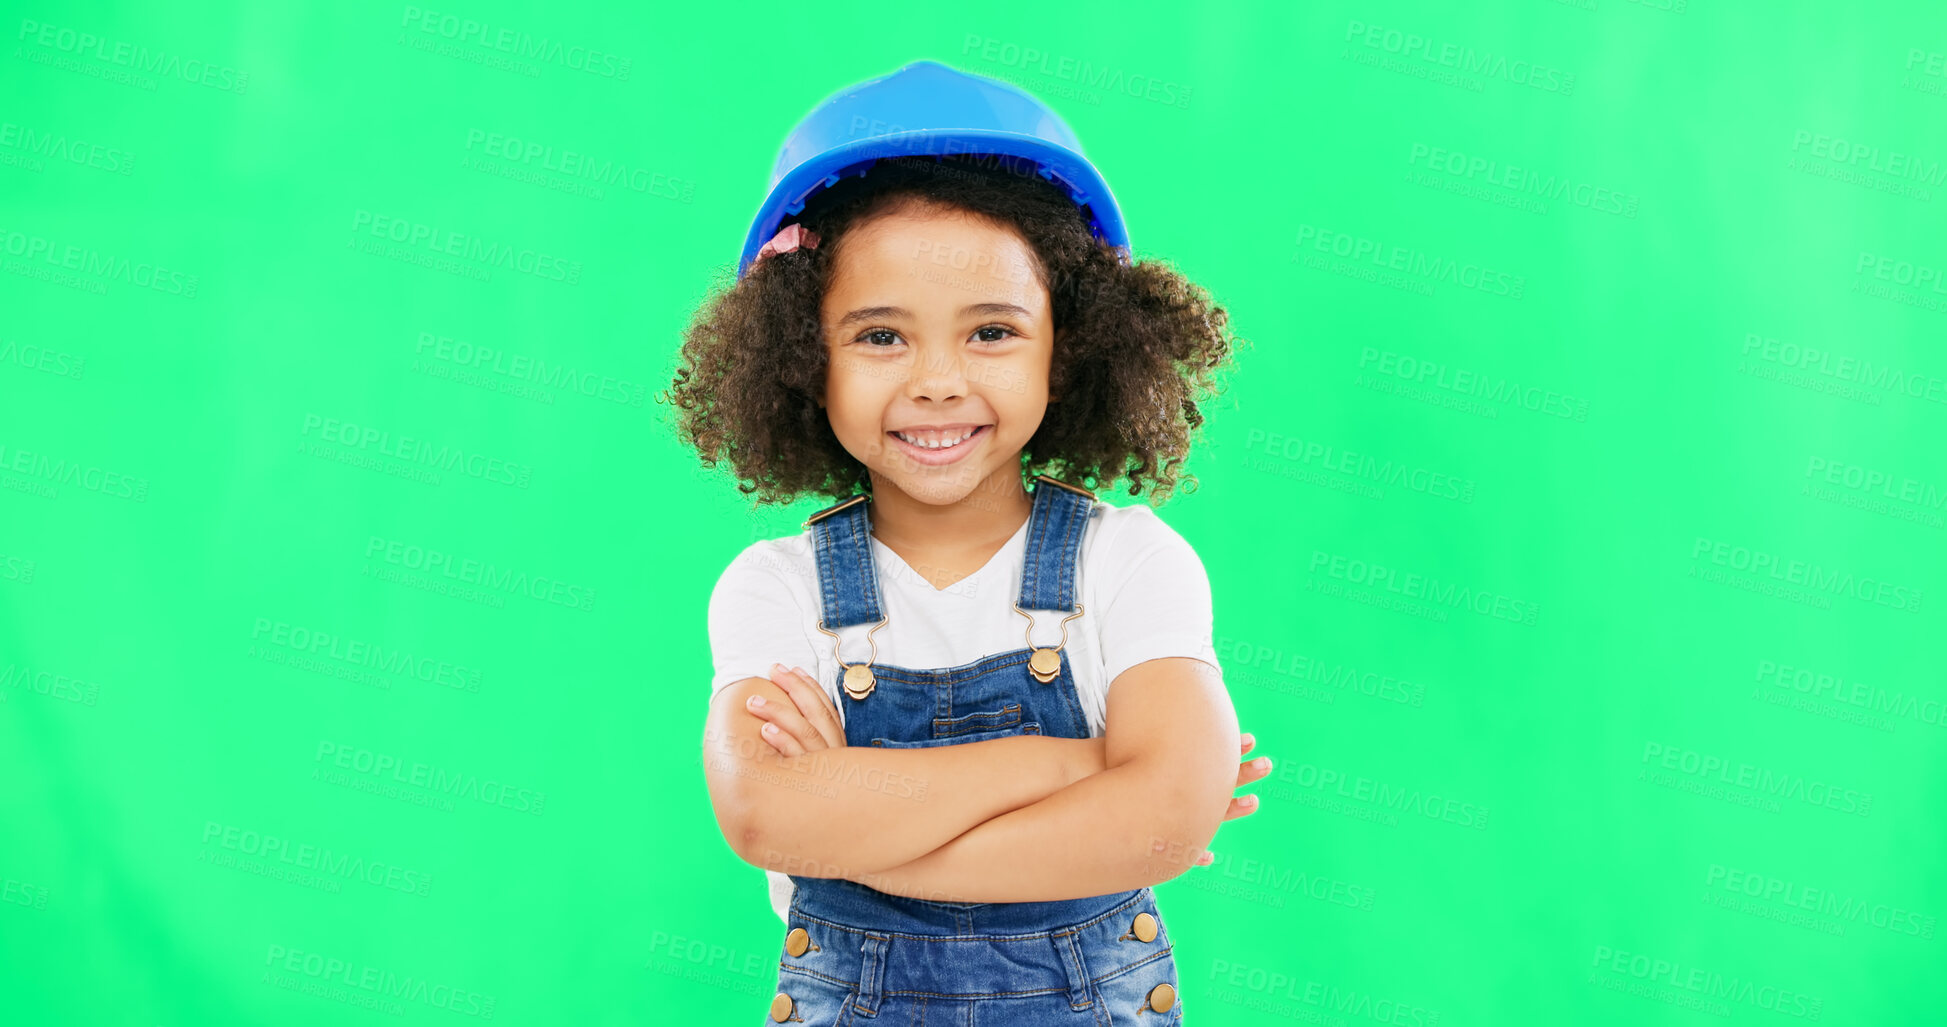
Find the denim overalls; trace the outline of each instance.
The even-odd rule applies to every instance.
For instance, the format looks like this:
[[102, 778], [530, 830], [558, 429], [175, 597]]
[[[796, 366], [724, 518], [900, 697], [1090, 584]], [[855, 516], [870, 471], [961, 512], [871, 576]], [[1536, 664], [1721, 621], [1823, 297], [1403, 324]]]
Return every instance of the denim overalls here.
[[[939, 902], [892, 895], [846, 879], [791, 876], [795, 886], [769, 1023], [832, 1025], [942, 1025], [1034, 1027], [1041, 1025], [1178, 1025], [1182, 1020], [1172, 948], [1149, 887], [1069, 900], [1026, 902]], [[1022, 733], [1086, 739], [1089, 733], [1066, 654], [1046, 644], [1053, 618], [1038, 618], [1040, 646], [1018, 648], [949, 669], [912, 669], [873, 663], [871, 692], [854, 700], [839, 675], [847, 746], [909, 747], [959, 744]], [[1076, 572], [1094, 495], [1043, 475], [1036, 475], [1018, 606], [1024, 611], [1075, 611]], [[812, 517], [824, 629], [883, 624], [865, 500], [855, 497]], [[1045, 684], [1030, 669], [1036, 647], [1045, 651], [1036, 666], [1057, 671]]]

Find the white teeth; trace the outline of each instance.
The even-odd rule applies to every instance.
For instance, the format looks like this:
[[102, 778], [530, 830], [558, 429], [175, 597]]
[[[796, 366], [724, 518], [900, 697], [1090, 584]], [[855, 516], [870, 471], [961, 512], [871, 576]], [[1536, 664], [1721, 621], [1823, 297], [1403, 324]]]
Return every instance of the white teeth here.
[[932, 449], [949, 448], [962, 442], [976, 434], [979, 428], [969, 430], [956, 438], [947, 438], [928, 441], [920, 438], [896, 431], [892, 433], [901, 440], [921, 448]]

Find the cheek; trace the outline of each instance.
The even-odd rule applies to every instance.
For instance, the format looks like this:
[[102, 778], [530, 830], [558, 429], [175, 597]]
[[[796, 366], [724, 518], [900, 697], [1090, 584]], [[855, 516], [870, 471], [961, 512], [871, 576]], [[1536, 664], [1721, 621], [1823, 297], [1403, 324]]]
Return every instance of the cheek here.
[[869, 443], [878, 437], [881, 415], [885, 404], [882, 396], [875, 394], [872, 380], [841, 372], [829, 374], [825, 386], [826, 405], [823, 411], [836, 434], [849, 441]]
[[1049, 393], [1049, 366], [1046, 357], [1030, 357], [997, 362], [985, 370], [984, 377], [988, 392], [995, 405], [1016, 416], [1038, 413], [1045, 404]]

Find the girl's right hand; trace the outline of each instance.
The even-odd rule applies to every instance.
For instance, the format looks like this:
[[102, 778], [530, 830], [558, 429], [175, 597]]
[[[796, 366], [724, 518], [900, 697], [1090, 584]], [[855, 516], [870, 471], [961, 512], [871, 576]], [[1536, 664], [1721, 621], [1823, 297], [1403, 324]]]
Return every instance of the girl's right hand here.
[[786, 668], [775, 664], [769, 679], [785, 692], [791, 702], [783, 704], [767, 701], [761, 696], [752, 696], [747, 702], [747, 711], [764, 722], [759, 735], [784, 757], [788, 758], [827, 748], [844, 747], [848, 744], [837, 712], [821, 687], [801, 669]]

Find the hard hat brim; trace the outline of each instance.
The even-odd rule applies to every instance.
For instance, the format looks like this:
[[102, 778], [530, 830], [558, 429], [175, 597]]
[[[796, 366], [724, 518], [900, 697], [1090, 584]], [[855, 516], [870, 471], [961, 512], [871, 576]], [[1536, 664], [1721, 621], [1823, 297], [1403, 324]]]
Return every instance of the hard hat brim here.
[[812, 195], [849, 175], [863, 175], [877, 159], [918, 155], [983, 154], [1032, 160], [1040, 176], [1063, 188], [1088, 219], [1092, 233], [1111, 246], [1127, 250], [1129, 240], [1119, 207], [1105, 180], [1086, 159], [1073, 150], [1032, 135], [988, 129], [928, 130], [882, 134], [825, 150], [791, 169], [778, 181], [757, 211], [742, 251], [737, 274], [741, 280], [765, 242], [773, 236], [786, 218], [801, 212]]

